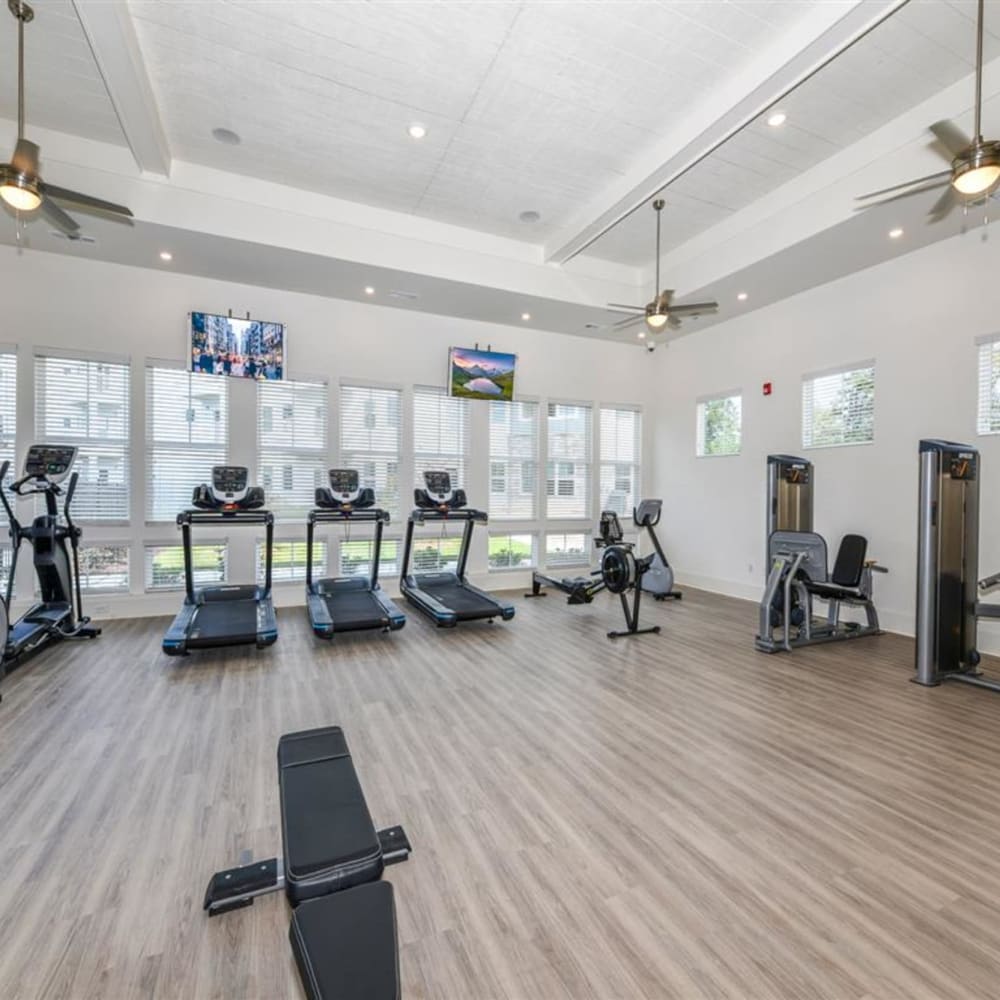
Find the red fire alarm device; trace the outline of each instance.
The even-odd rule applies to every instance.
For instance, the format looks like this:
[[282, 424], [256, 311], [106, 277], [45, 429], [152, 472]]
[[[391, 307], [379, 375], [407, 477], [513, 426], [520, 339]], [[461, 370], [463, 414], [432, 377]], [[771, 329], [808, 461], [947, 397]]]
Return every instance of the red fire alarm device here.
[[768, 396], [772, 394], [772, 382], [765, 382], [762, 387], [762, 391], [764, 396]]

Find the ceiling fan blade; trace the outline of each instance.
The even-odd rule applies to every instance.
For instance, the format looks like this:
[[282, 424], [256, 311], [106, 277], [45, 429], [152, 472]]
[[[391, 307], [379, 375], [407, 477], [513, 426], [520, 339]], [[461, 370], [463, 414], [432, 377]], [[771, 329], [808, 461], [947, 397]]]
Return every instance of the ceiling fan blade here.
[[78, 206], [102, 211], [131, 218], [134, 214], [127, 207], [49, 184], [40, 184], [41, 189], [47, 196], [72, 203]]
[[972, 145], [972, 141], [952, 120], [943, 120], [930, 125], [929, 129], [941, 144], [953, 158], [957, 157]]
[[956, 205], [958, 200], [953, 188], [950, 184], [943, 192], [931, 208], [928, 213], [930, 221], [935, 222], [943, 220]]
[[718, 303], [714, 301], [708, 302], [672, 305], [669, 309], [669, 314], [682, 316], [702, 313], [717, 310], [718, 308]]
[[869, 210], [877, 206], [885, 205], [900, 200], [931, 191], [946, 184], [950, 187], [950, 183], [944, 179], [936, 183], [910, 189], [869, 204], [856, 206], [855, 211], [860, 211]]
[[636, 323], [642, 322], [646, 319], [644, 314], [642, 315], [632, 316], [619, 321], [612, 325], [612, 329], [623, 329]]
[[10, 165], [19, 173], [26, 174], [33, 178], [38, 176], [39, 146], [28, 140], [22, 138], [17, 141]]
[[[914, 179], [882, 189], [857, 196], [856, 200], [865, 200], [878, 197], [887, 194], [891, 194], [904, 189], [926, 184], [933, 181], [937, 182], [951, 177], [951, 170], [944, 170], [919, 178]], [[932, 188], [936, 184], [930, 184]]]
[[43, 197], [40, 206], [41, 213], [60, 230], [67, 235], [75, 235], [80, 229], [79, 224], [48, 197]]
[[621, 304], [613, 303], [608, 303], [606, 308], [613, 311], [645, 312], [645, 307]]

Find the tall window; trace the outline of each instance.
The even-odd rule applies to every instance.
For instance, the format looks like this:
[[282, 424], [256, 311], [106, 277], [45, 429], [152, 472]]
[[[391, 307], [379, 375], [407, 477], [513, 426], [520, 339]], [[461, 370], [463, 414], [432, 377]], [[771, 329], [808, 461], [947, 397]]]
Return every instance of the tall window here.
[[589, 547], [590, 534], [582, 533], [554, 533], [545, 535], [545, 562], [547, 567], [558, 567], [590, 564]]
[[489, 510], [492, 517], [499, 520], [532, 520], [537, 516], [538, 468], [538, 404], [534, 402], [516, 402], [510, 403], [491, 401], [489, 405], [490, 447], [490, 487]]
[[267, 506], [278, 518], [302, 519], [314, 505], [316, 487], [326, 483], [328, 406], [327, 387], [325, 383], [317, 382], [258, 382], [258, 458], [260, 465], [259, 484], [264, 488]]
[[[276, 583], [302, 580], [306, 579], [306, 568], [307, 546], [305, 539], [291, 539], [287, 540], [274, 540], [272, 548], [272, 581]], [[313, 580], [327, 576], [328, 546], [326, 540], [314, 539], [313, 546]], [[266, 576], [266, 542], [259, 538], [256, 543], [256, 579], [259, 584], [263, 584]]]
[[39, 443], [76, 445], [79, 450], [74, 470], [79, 474], [79, 482], [74, 500], [74, 511], [78, 519], [96, 521], [128, 521], [129, 515], [130, 480], [129, 475], [130, 432], [129, 409], [129, 364], [41, 355], [35, 358], [36, 422], [36, 439]]
[[803, 446], [809, 448], [871, 443], [874, 439], [874, 410], [875, 376], [874, 361], [844, 369], [804, 377], [802, 390]]
[[978, 397], [977, 430], [979, 434], [1000, 434], [1000, 334], [983, 339], [979, 344], [978, 357]]
[[441, 389], [416, 385], [414, 389], [413, 409], [414, 413], [414, 465], [415, 481], [418, 486], [423, 486], [423, 472], [430, 470], [444, 470], [451, 474], [453, 488], [466, 488], [466, 457], [468, 449], [469, 401], [450, 397]]
[[697, 436], [696, 453], [698, 457], [739, 455], [741, 448], [742, 396], [738, 391], [704, 398], [697, 402]]
[[199, 483], [210, 482], [212, 466], [226, 463], [228, 450], [228, 379], [211, 375], [190, 373], [181, 369], [149, 366], [146, 370], [146, 458], [146, 519], [152, 522], [173, 521], [180, 510], [190, 506], [192, 491]]
[[[12, 467], [7, 480], [17, 478], [18, 471], [14, 466], [16, 459], [15, 447], [16, 439], [16, 395], [17, 355], [12, 351], [0, 353], [0, 464], [5, 460], [10, 462]], [[0, 507], [0, 524], [6, 524], [6, 515]]]
[[614, 407], [600, 407], [600, 490], [602, 509], [612, 510], [620, 516], [631, 517], [638, 498], [641, 454], [641, 413], [634, 408]]
[[401, 390], [342, 385], [340, 396], [340, 435], [341, 463], [344, 467], [358, 469], [360, 485], [374, 489], [378, 506], [387, 509], [394, 518], [400, 514], [400, 494], [399, 469], [401, 438]]
[[[185, 585], [183, 549], [181, 545], [169, 544], [165, 545], [146, 545], [144, 554], [145, 570], [145, 586], [147, 590], [160, 590], [183, 589]], [[226, 543], [203, 541], [192, 546], [192, 576], [195, 587], [226, 582], [228, 569], [228, 551]]]
[[587, 518], [590, 512], [591, 452], [591, 406], [549, 403], [547, 414], [548, 459], [546, 480], [547, 518]]

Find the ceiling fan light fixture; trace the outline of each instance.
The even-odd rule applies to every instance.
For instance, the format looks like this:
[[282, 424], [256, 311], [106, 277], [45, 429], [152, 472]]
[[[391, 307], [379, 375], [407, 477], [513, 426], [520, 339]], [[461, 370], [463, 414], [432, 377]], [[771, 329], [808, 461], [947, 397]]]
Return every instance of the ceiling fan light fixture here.
[[646, 316], [645, 320], [648, 327], [652, 330], [656, 331], [662, 329], [668, 322], [668, 315], [664, 313], [651, 313]]
[[1000, 184], [1000, 156], [996, 149], [983, 149], [974, 151], [964, 163], [957, 166], [951, 182], [954, 189], [960, 194], [966, 197], [980, 196], [989, 193]]
[[11, 176], [7, 175], [0, 184], [0, 195], [6, 203], [16, 210], [26, 212], [36, 210], [40, 205], [42, 200], [34, 182], [22, 176], [15, 175]]

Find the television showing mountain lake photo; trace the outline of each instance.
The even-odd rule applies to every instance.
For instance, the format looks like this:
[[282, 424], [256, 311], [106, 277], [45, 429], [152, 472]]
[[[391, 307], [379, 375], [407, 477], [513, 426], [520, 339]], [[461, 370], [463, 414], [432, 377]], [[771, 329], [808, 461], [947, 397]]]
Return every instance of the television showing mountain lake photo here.
[[514, 380], [516, 355], [496, 352], [461, 348], [450, 348], [450, 395], [454, 397], [510, 401], [514, 399]]

